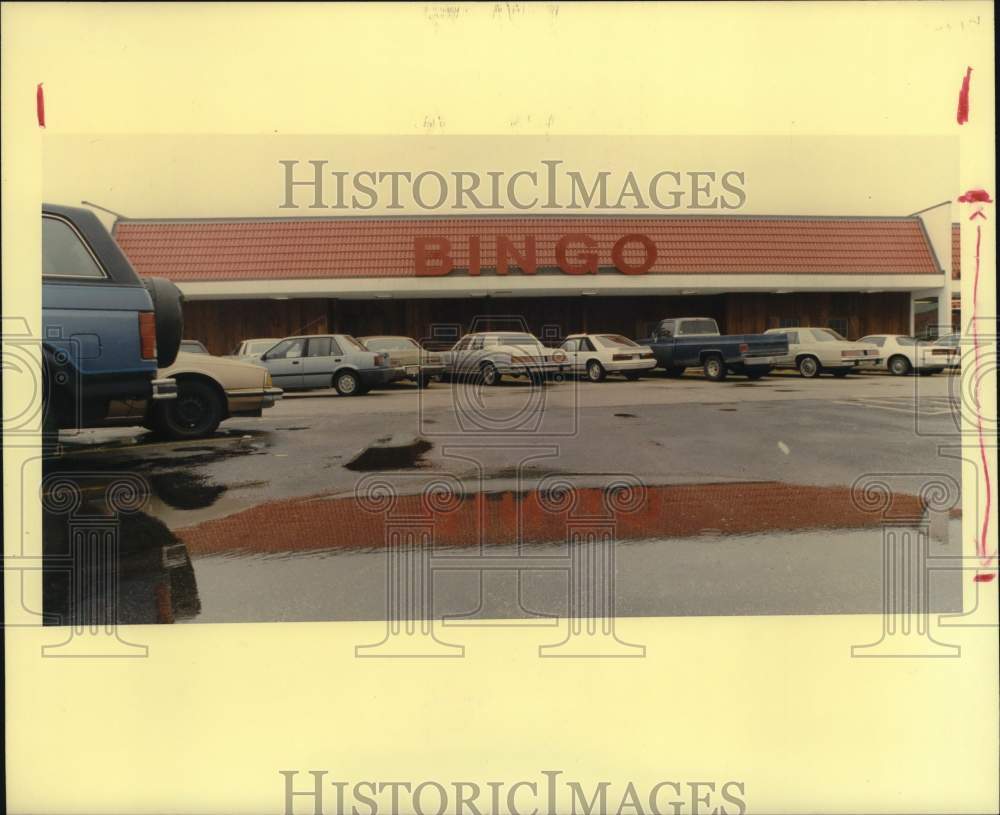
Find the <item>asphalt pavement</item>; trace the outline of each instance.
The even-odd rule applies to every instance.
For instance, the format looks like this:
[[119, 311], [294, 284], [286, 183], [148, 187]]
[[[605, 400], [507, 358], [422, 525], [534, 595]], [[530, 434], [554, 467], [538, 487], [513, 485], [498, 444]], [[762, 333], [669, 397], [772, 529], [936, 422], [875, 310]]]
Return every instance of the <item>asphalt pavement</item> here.
[[[436, 618], [549, 620], [578, 612], [568, 587], [578, 570], [572, 536], [580, 525], [595, 524], [616, 542], [593, 557], [611, 558], [615, 614], [632, 615], [861, 613], [881, 609], [882, 516], [861, 505], [866, 483], [890, 483], [913, 529], [927, 522], [927, 508], [918, 497], [929, 482], [959, 484], [959, 462], [940, 452], [957, 439], [955, 378], [863, 375], [844, 380], [780, 374], [753, 383], [737, 378], [716, 384], [694, 376], [594, 383], [567, 381], [536, 387], [516, 382], [493, 388], [436, 383], [424, 391], [404, 383], [357, 398], [324, 391], [288, 395], [259, 419], [230, 419], [211, 440], [165, 442], [139, 429], [95, 430], [62, 436], [63, 454], [52, 467], [71, 474], [134, 473], [145, 479], [151, 497], [123, 528], [121, 622], [182, 621], [211, 622], [378, 619], [394, 614], [386, 587], [398, 521], [423, 515], [432, 564], [428, 598]], [[944, 556], [958, 553], [960, 520], [946, 506], [934, 522], [933, 553]], [[961, 597], [957, 574], [934, 580], [930, 602], [937, 611], [957, 611]], [[59, 614], [70, 601], [54, 577], [47, 583], [46, 604]], [[65, 519], [51, 518], [46, 530], [47, 551], [58, 551]], [[536, 556], [529, 569], [503, 558]], [[623, 505], [607, 498], [612, 492], [629, 497]], [[485, 570], [475, 558], [494, 557]]]

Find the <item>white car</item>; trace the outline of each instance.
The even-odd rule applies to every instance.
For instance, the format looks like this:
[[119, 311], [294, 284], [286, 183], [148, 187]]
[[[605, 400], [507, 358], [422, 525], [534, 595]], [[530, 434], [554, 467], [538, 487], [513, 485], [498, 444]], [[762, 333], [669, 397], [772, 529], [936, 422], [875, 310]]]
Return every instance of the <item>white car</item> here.
[[959, 333], [951, 333], [941, 337], [933, 343], [932, 355], [941, 357], [947, 361], [946, 367], [951, 368], [958, 368], [961, 364], [961, 338]]
[[546, 348], [537, 337], [525, 332], [483, 332], [465, 335], [449, 350], [440, 353], [445, 378], [478, 381], [490, 386], [501, 384], [504, 376], [527, 377], [534, 382], [543, 382], [548, 375], [569, 371], [569, 362], [565, 353], [559, 349]]
[[257, 361], [262, 355], [280, 342], [282, 338], [255, 338], [242, 341], [229, 357], [245, 360], [243, 361]]
[[921, 374], [935, 374], [952, 364], [953, 356], [957, 356], [957, 350], [943, 347], [935, 347], [930, 341], [921, 341], [911, 336], [903, 335], [868, 335], [859, 341], [879, 346], [882, 360], [878, 367], [898, 376], [906, 375], [914, 371]]
[[561, 347], [570, 361], [570, 371], [585, 374], [588, 380], [598, 382], [603, 381], [608, 373], [620, 373], [630, 380], [638, 380], [643, 373], [652, 370], [656, 365], [656, 359], [651, 349], [623, 336], [615, 334], [573, 334], [566, 338]]
[[771, 329], [764, 333], [769, 335], [784, 334], [788, 340], [788, 354], [776, 359], [775, 368], [795, 368], [803, 378], [816, 378], [822, 373], [830, 373], [838, 377], [844, 377], [854, 370], [876, 368], [883, 361], [879, 346], [864, 340], [850, 342], [837, 332], [829, 328], [797, 326]]

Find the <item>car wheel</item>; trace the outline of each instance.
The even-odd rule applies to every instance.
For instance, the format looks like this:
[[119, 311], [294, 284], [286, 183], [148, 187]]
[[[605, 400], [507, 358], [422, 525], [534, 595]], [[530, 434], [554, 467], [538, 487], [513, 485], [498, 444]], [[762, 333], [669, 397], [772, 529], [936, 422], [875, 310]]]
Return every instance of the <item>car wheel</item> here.
[[799, 374], [804, 378], [815, 378], [819, 376], [820, 372], [820, 365], [818, 359], [812, 356], [804, 356], [798, 360], [797, 367]]
[[705, 377], [711, 381], [722, 381], [726, 379], [727, 371], [723, 358], [717, 354], [710, 354], [703, 360], [703, 369]]
[[155, 409], [157, 413], [156, 427], [163, 434], [176, 439], [190, 439], [208, 436], [216, 430], [222, 419], [224, 412], [224, 401], [217, 389], [205, 382], [181, 380], [177, 384], [177, 396], [173, 400], [158, 402]]
[[850, 370], [846, 369], [839, 370], [833, 371], [833, 375], [838, 378], [846, 378], [850, 372]]
[[341, 396], [350, 396], [359, 395], [364, 392], [362, 388], [359, 376], [354, 371], [344, 371], [335, 375], [333, 382], [333, 386]]
[[905, 357], [901, 355], [895, 355], [888, 360], [888, 369], [893, 375], [900, 376], [907, 375], [911, 370], [911, 366], [909, 360]]
[[686, 369], [681, 367], [669, 367], [664, 370], [664, 374], [668, 377], [673, 378], [678, 378], [682, 377]]
[[587, 363], [586, 370], [586, 374], [589, 381], [594, 382], [600, 382], [604, 380], [606, 376], [606, 372], [602, 364], [597, 360], [591, 360]]
[[638, 381], [641, 377], [641, 373], [637, 372], [625, 372], [624, 375], [625, 379], [629, 381]]
[[494, 364], [490, 362], [485, 362], [480, 369], [480, 374], [483, 384], [490, 386], [495, 386], [500, 384], [502, 380], [502, 376]]

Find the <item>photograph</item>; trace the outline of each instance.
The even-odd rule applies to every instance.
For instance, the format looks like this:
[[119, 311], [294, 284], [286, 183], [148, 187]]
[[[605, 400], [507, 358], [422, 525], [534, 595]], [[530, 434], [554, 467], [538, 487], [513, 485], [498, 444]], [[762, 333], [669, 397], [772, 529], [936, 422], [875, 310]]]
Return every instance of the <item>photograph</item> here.
[[2, 136], [5, 811], [27, 815], [724, 815], [991, 813], [1000, 809], [996, 240], [994, 6], [982, 0], [871, 2], [2, 3], [0, 37]]

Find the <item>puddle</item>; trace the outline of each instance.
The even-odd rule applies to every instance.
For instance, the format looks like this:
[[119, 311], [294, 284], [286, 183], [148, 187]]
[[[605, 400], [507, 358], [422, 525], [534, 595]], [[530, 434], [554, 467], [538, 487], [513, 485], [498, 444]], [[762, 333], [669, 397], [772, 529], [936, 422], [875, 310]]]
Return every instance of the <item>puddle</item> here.
[[640, 418], [636, 414], [628, 413], [615, 413], [614, 416], [621, 418]]
[[[386, 543], [399, 542], [410, 559], [423, 550], [433, 579], [432, 614], [516, 620], [568, 612], [567, 569], [593, 568], [596, 545], [614, 570], [616, 614], [628, 616], [879, 613], [883, 604], [881, 514], [859, 510], [848, 487], [819, 487], [773, 482], [655, 485], [637, 500], [603, 487], [576, 487], [572, 493], [504, 490], [458, 494], [453, 501], [427, 502], [422, 494], [399, 495], [391, 511], [395, 524], [354, 498], [298, 498], [267, 503], [172, 531], [159, 519], [140, 512], [120, 516], [121, 547], [115, 592], [107, 592], [107, 574], [83, 573], [84, 594], [74, 598], [68, 567], [71, 541], [80, 546], [69, 512], [82, 512], [93, 522], [101, 508], [87, 504], [63, 514], [45, 513], [44, 608], [52, 624], [100, 622], [110, 605], [119, 623], [381, 620], [387, 616]], [[930, 611], [961, 611], [961, 571], [951, 569], [930, 586]], [[955, 517], [929, 539], [935, 556], [955, 556], [961, 549], [961, 519]], [[889, 513], [919, 525], [924, 505], [917, 495], [896, 495]], [[493, 557], [524, 560], [502, 569], [482, 566]], [[113, 537], [89, 535], [84, 545], [101, 548]], [[100, 565], [102, 551], [94, 549], [84, 562]], [[429, 533], [426, 550], [413, 544]], [[553, 631], [553, 642], [565, 638], [565, 632]], [[417, 591], [409, 582], [399, 592]]]
[[396, 439], [388, 435], [379, 439], [343, 466], [347, 469], [359, 472], [367, 472], [385, 470], [413, 469], [428, 466], [423, 457], [434, 445], [423, 438]]
[[[461, 493], [438, 512], [418, 494], [397, 496], [392, 515], [422, 519], [433, 528], [435, 547], [462, 547], [480, 541], [498, 545], [563, 541], [571, 517], [604, 518], [614, 525], [617, 540], [695, 536], [710, 528], [725, 536], [824, 529], [880, 528], [881, 514], [861, 510], [852, 498], [850, 487], [826, 487], [775, 482], [740, 482], [647, 486], [644, 501], [619, 512], [605, 489], [598, 487], [574, 487], [574, 499], [563, 504], [555, 494], [528, 489]], [[371, 512], [359, 499], [315, 496], [270, 502], [176, 531], [192, 553], [202, 555], [229, 552], [292, 553], [322, 550], [360, 550], [382, 547], [385, 530], [384, 515]], [[895, 495], [891, 511], [894, 517], [919, 519], [924, 511], [917, 495]], [[516, 477], [498, 469], [492, 477]], [[271, 534], [259, 534], [264, 529], [276, 531]], [[560, 474], [569, 481], [573, 474]]]
[[149, 482], [153, 493], [171, 507], [183, 510], [203, 509], [213, 505], [228, 488], [223, 485], [209, 484], [206, 476], [193, 474], [188, 472], [179, 471], [167, 473], [159, 473], [149, 476]]

